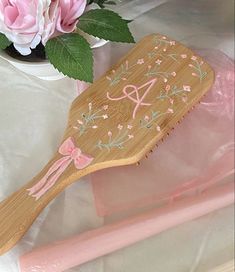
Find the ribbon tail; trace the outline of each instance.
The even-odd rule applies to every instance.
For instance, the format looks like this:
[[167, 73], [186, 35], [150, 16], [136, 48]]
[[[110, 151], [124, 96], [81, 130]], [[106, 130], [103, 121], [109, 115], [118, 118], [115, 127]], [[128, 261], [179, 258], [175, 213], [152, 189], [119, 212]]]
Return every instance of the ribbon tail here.
[[67, 161], [70, 157], [66, 156], [68, 157], [64, 157], [56, 161], [50, 168], [44, 177], [36, 184], [32, 187], [26, 190], [29, 191], [29, 195], [33, 195], [34, 194], [41, 189], [46, 184], [49, 177], [60, 168], [63, 163]]
[[31, 195], [36, 198], [36, 200], [40, 199], [50, 188], [54, 186], [54, 185], [57, 181], [59, 178], [67, 168], [70, 164], [72, 161], [72, 159], [68, 159], [62, 163], [60, 167], [54, 175], [48, 180], [46, 184], [42, 189], [35, 194]]

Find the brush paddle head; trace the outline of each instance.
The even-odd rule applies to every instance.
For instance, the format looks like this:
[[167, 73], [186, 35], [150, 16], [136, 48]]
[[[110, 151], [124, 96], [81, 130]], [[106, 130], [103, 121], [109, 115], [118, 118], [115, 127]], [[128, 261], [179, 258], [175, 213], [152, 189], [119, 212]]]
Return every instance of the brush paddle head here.
[[204, 60], [189, 49], [177, 42], [159, 34], [154, 34], [144, 38], [104, 76], [97, 81], [73, 102], [70, 113], [69, 124], [66, 132], [65, 139], [72, 137], [81, 150], [92, 156], [93, 160], [90, 167], [102, 168], [136, 163], [144, 156], [165, 136], [169, 133], [191, 108], [197, 104], [213, 84], [214, 78], [214, 72]]

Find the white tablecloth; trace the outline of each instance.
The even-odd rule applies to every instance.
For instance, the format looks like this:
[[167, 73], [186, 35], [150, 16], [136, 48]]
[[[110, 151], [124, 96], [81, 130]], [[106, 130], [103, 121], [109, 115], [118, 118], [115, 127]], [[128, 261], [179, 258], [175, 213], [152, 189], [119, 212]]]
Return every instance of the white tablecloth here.
[[[5, 61], [0, 59], [0, 73], [1, 77], [0, 94], [0, 201], [14, 191], [35, 175], [53, 155], [62, 137], [66, 122], [68, 109], [77, 92], [75, 82], [68, 79], [63, 79], [59, 81], [49, 82], [36, 79], [18, 71]], [[184, 224], [128, 248], [67, 271], [74, 272], [187, 272], [204, 272], [215, 266], [228, 261], [233, 257], [233, 207], [228, 207], [197, 220]], [[170, 1], [136, 1], [124, 1], [118, 8], [121, 13], [129, 18], [136, 18], [131, 27], [137, 39], [149, 33], [155, 32], [164, 33], [191, 46], [215, 48], [220, 49], [233, 58], [232, 1], [206, 0], [190, 1], [186, 0]], [[33, 247], [68, 237], [102, 225], [102, 220], [96, 214], [89, 177], [85, 177], [80, 182], [71, 186], [46, 208], [20, 243], [12, 250], [0, 258], [0, 272], [18, 272], [17, 261], [19, 256]], [[107, 67], [125, 53], [130, 46], [117, 44], [106, 45], [110, 53], [109, 57], [106, 61]], [[97, 50], [97, 58], [102, 59]]]

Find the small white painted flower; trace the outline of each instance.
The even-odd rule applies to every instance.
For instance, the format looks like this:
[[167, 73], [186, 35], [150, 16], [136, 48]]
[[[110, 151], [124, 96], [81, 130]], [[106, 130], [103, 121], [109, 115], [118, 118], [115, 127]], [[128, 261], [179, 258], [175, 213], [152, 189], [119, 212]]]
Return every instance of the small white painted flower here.
[[168, 50], [165, 48], [162, 50], [165, 52]]
[[161, 128], [158, 124], [156, 128], [159, 133], [161, 130]]
[[108, 76], [106, 76], [106, 79], [110, 81], [111, 81], [111, 78]]
[[128, 125], [127, 127], [130, 131], [133, 127], [132, 125]]
[[191, 86], [185, 85], [183, 85], [183, 90], [189, 92], [191, 91]]
[[108, 107], [108, 105], [104, 105], [103, 108], [105, 111], [108, 110], [109, 105]]
[[148, 115], [147, 114], [144, 118], [145, 121], [148, 121], [150, 119]]
[[78, 127], [74, 126], [72, 127], [77, 130], [78, 130]]
[[155, 63], [158, 65], [160, 65], [162, 62], [162, 60], [158, 59], [157, 59]]
[[83, 121], [79, 120], [77, 120], [78, 124], [83, 125]]
[[191, 64], [187, 65], [190, 67], [193, 67], [193, 65]]
[[110, 130], [108, 133], [109, 138], [110, 137], [112, 137], [112, 132]]
[[123, 129], [123, 125], [119, 124], [118, 127], [119, 130], [122, 130]]
[[144, 59], [142, 58], [143, 59], [138, 59], [137, 64], [141, 65], [144, 64]]
[[134, 137], [135, 136], [131, 134], [129, 135], [128, 136], [129, 139], [133, 139]]
[[98, 127], [99, 126], [95, 125], [91, 127], [94, 129], [97, 129]]
[[187, 55], [185, 54], [181, 54], [181, 58], [185, 59], [186, 57], [187, 59]]
[[170, 104], [172, 104], [173, 106], [174, 102], [174, 101], [171, 97], [170, 100]]
[[196, 59], [197, 61], [197, 57], [196, 56], [192, 56], [191, 59], [195, 61]]
[[203, 65], [205, 63], [202, 61], [201, 60], [200, 65]]
[[161, 36], [163, 37], [161, 38], [165, 40], [167, 38], [165, 36]]
[[92, 103], [89, 103], [88, 106], [89, 106], [89, 110], [93, 109], [92, 108]]
[[174, 77], [176, 76], [176, 72], [174, 71], [170, 74]]
[[128, 79], [126, 78], [122, 78], [123, 81], [126, 81]]
[[166, 85], [165, 90], [168, 91], [172, 88], [171, 87], [170, 85]]
[[169, 81], [168, 80], [167, 78], [164, 78], [164, 81], [165, 83]]
[[176, 42], [174, 41], [170, 41], [170, 46], [172, 46], [176, 44]]
[[193, 76], [197, 76], [197, 74], [193, 72], [192, 75]]
[[108, 119], [108, 115], [106, 114], [102, 116], [103, 118], [104, 119]]
[[153, 48], [157, 50], [158, 48], [158, 46], [156, 46]]
[[174, 110], [170, 108], [168, 108], [167, 113], [174, 113]]

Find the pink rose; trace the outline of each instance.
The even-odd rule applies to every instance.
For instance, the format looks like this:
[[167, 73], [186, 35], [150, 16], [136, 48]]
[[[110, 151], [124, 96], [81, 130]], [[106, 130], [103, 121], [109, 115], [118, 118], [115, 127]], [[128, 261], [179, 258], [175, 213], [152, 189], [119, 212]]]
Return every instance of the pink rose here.
[[45, 30], [42, 39], [43, 44], [45, 44], [49, 38], [53, 35], [55, 36], [60, 34], [58, 33], [69, 33], [74, 31], [75, 30], [78, 19], [83, 13], [85, 9], [87, 1], [85, 0], [52, 0], [51, 3], [49, 10], [46, 12], [45, 17]]
[[57, 19], [56, 28], [59, 32], [68, 33], [74, 31], [75, 28], [78, 21], [77, 19], [82, 15], [85, 9], [87, 1], [85, 0], [58, 0], [59, 4], [58, 15]]
[[31, 53], [31, 48], [35, 48], [39, 44], [41, 40], [41, 36], [44, 30], [44, 13], [48, 8], [51, 1], [49, 0], [0, 0], [0, 32], [6, 35], [7, 38], [14, 43], [15, 48], [23, 55], [27, 55]]
[[8, 39], [13, 42], [15, 48], [23, 55], [27, 55], [31, 53], [31, 49], [34, 49], [41, 41], [45, 45], [49, 38], [60, 34], [61, 33], [69, 33], [75, 30], [78, 19], [84, 11], [86, 6], [86, 0], [0, 0], [0, 33], [5, 34]]

